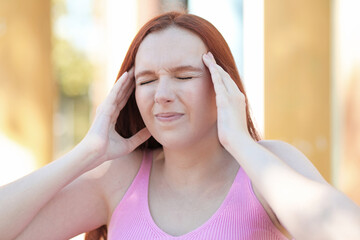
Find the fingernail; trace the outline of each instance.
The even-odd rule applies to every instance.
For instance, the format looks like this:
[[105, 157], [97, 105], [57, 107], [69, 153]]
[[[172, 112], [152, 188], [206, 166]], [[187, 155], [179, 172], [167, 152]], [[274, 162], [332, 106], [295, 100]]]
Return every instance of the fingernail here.
[[209, 51], [208, 54], [210, 58], [212, 58], [215, 62], [215, 59], [212, 53]]
[[125, 71], [122, 76], [123, 78], [127, 78], [129, 75], [128, 71]]

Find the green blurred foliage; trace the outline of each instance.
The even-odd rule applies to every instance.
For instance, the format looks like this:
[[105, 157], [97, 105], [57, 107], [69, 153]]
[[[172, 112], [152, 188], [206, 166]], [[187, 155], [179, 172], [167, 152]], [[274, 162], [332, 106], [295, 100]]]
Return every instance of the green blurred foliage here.
[[88, 93], [89, 87], [92, 82], [93, 78], [93, 67], [91, 63], [82, 52], [73, 47], [68, 41], [55, 36], [53, 42], [53, 59], [54, 63], [55, 77], [59, 86], [59, 90], [65, 95], [71, 97], [86, 95]]
[[[77, 48], [72, 42], [57, 35], [54, 30], [52, 40], [52, 59], [53, 63], [54, 77], [58, 86], [58, 100], [56, 108], [57, 113], [63, 117], [56, 127], [63, 129], [56, 137], [54, 149], [57, 154], [65, 152], [70, 149], [80, 141], [85, 135], [90, 125], [91, 100], [89, 98], [89, 90], [94, 78], [94, 67], [85, 52]], [[60, 19], [68, 14], [67, 5], [65, 0], [52, 0], [52, 19], [54, 29], [56, 24]]]
[[[53, 47], [52, 56], [54, 68], [55, 78], [59, 87], [60, 94], [70, 97], [84, 96], [88, 93], [89, 87], [93, 79], [93, 66], [85, 54], [74, 46], [71, 42], [58, 36], [54, 33], [52, 40]], [[52, 17], [53, 25], [63, 16], [68, 14], [66, 0], [52, 0]]]

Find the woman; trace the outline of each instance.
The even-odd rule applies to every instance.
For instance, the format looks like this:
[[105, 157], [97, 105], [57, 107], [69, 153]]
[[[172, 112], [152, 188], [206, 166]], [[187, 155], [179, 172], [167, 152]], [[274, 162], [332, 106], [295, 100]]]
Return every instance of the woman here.
[[357, 239], [360, 235], [360, 209], [345, 196], [327, 184], [305, 156], [289, 145], [278, 141], [260, 141], [250, 118], [246, 96], [230, 50], [218, 31], [208, 22], [196, 16], [171, 12], [150, 20], [138, 33], [131, 45], [119, 73], [118, 79], [109, 95], [98, 109], [94, 122], [85, 138], [68, 154], [33, 173], [1, 189], [0, 210], [0, 230], [3, 239], [67, 239], [80, 233], [90, 231], [104, 225], [108, 225], [108, 239], [289, 239]]

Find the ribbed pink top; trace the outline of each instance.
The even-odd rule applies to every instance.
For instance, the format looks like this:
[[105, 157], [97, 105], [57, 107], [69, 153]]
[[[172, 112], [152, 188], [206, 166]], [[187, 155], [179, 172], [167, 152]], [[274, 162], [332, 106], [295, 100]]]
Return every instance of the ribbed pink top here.
[[251, 187], [250, 180], [242, 169], [240, 168], [230, 189], [225, 199], [215, 214], [202, 225], [196, 229], [184, 235], [175, 237], [170, 235], [163, 231], [157, 226], [152, 218], [148, 205], [148, 192], [149, 178], [152, 162], [152, 151], [146, 151], [139, 171], [123, 198], [115, 209], [110, 222], [108, 232], [108, 239], [111, 240], [170, 239], [184, 240], [213, 239], [226, 239], [230, 240], [235, 239], [278, 240], [287, 239], [273, 224], [260, 203], [255, 196]]

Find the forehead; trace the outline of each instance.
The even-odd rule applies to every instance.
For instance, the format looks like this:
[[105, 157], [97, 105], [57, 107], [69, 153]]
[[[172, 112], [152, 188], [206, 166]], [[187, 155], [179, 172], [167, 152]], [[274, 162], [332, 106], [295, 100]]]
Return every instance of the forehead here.
[[174, 65], [197, 65], [202, 63], [202, 55], [207, 52], [207, 48], [200, 37], [188, 30], [177, 27], [170, 27], [170, 28], [152, 33], [147, 36], [140, 45], [135, 60], [135, 73], [146, 68], [161, 68], [174, 67]]

